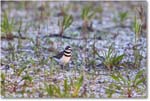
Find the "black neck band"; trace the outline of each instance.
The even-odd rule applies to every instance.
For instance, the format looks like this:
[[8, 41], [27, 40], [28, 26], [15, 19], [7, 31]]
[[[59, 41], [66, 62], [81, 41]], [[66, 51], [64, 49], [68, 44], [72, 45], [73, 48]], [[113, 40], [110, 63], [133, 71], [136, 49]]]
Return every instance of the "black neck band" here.
[[65, 49], [64, 53], [69, 54], [72, 52], [67, 52]]
[[68, 55], [64, 54], [64, 56], [69, 57], [71, 57], [71, 55]]

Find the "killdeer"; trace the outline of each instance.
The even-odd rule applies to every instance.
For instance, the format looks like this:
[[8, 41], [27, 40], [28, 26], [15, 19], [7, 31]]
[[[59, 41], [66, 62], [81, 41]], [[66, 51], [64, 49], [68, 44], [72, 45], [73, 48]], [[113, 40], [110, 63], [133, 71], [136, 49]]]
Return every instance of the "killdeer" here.
[[55, 56], [52, 57], [57, 61], [62, 65], [63, 65], [63, 66], [69, 62], [71, 58], [71, 54], [72, 50], [70, 46], [67, 46], [64, 51], [63, 51], [59, 53]]

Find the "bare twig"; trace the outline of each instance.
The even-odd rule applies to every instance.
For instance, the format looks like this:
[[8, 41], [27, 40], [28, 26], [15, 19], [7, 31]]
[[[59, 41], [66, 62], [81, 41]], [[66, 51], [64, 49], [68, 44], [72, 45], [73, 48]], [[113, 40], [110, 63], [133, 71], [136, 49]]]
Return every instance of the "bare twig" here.
[[[58, 34], [49, 34], [51, 35], [47, 35], [42, 38], [51, 37], [51, 38], [54, 37], [67, 39], [78, 40], [85, 40], [85, 38], [77, 38], [63, 35], [61, 36]], [[101, 40], [101, 37], [96, 37], [97, 40]], [[95, 39], [93, 38], [88, 38], [91, 39]]]

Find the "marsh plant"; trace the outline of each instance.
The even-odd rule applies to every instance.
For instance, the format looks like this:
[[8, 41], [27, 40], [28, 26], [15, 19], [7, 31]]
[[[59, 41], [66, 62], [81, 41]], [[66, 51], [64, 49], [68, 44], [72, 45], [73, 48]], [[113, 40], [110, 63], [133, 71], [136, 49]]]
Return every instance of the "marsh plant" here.
[[[115, 17], [113, 18], [115, 19], [113, 19], [115, 23], [117, 23], [121, 26], [123, 27], [125, 23], [125, 21], [128, 17], [128, 12], [126, 11], [124, 12], [119, 12], [118, 16], [117, 16]], [[119, 17], [119, 19], [117, 18], [118, 17]]]
[[111, 77], [114, 81], [115, 82], [112, 82], [109, 86], [109, 88], [106, 88], [106, 93], [110, 98], [115, 94], [119, 93], [120, 94], [120, 98], [121, 97], [127, 96], [129, 98], [134, 97], [134, 93], [137, 92], [135, 93], [139, 94], [143, 93], [146, 89], [145, 88], [146, 77], [144, 75], [144, 71], [146, 70], [140, 70], [135, 76], [132, 80], [131, 78], [128, 74], [125, 76], [124, 76], [120, 73], [119, 72], [117, 73], [112, 74]]
[[62, 36], [65, 30], [72, 24], [73, 20], [73, 19], [72, 15], [65, 15], [63, 18], [62, 22], [61, 23], [59, 19], [58, 24], [60, 28], [60, 30], [59, 35]]
[[57, 84], [50, 84], [48, 85], [47, 83], [45, 89], [50, 97], [54, 97], [55, 99], [55, 97], [60, 98], [67, 98], [76, 97], [80, 97], [80, 90], [83, 84], [83, 81], [84, 79], [82, 75], [78, 78], [76, 79], [78, 80], [74, 80], [70, 78], [69, 82], [67, 78], [62, 82], [64, 82], [63, 87], [62, 89], [61, 86]]
[[[27, 64], [29, 63], [25, 62], [25, 63], [21, 65], [23, 66], [19, 68], [15, 68], [17, 67], [13, 64], [8, 65], [6, 66], [10, 68], [4, 68], [6, 69], [5, 74], [3, 71], [1, 74], [1, 86], [2, 96], [7, 97], [9, 96], [5, 94], [7, 94], [9, 92], [13, 94], [14, 93], [18, 93], [20, 91], [22, 95], [22, 97], [24, 93], [28, 93], [25, 91], [26, 88], [31, 87], [31, 86], [33, 82], [33, 77], [32, 77], [27, 73], [29, 72], [26, 72], [27, 68], [28, 68]], [[8, 74], [7, 71], [8, 69], [12, 69], [13, 71], [13, 76], [12, 74]], [[16, 79], [12, 81], [11, 79], [13, 78], [17, 78]], [[26, 73], [26, 74], [25, 76], [24, 73]]]
[[[141, 30], [141, 25], [138, 21], [136, 17], [135, 16], [133, 24], [133, 28], [135, 35], [135, 45], [133, 46], [136, 46], [139, 40], [140, 35], [141, 33], [140, 34]], [[137, 47], [134, 47], [133, 51], [134, 49], [134, 67], [137, 67], [135, 68], [140, 67], [140, 63], [142, 58], [142, 54], [141, 56], [140, 51]]]
[[123, 27], [125, 20], [126, 20], [128, 16], [128, 12], [120, 12], [119, 15], [120, 21], [120, 23]]
[[[147, 39], [142, 35], [146, 33], [141, 32], [146, 18], [144, 18], [144, 11], [147, 3], [140, 9], [139, 14], [140, 16], [133, 18], [136, 11], [132, 9], [145, 3], [132, 1], [130, 6], [127, 2], [106, 2], [92, 1], [88, 2], [80, 1], [65, 1], [60, 2], [48, 1], [38, 1], [34, 2], [26, 1], [20, 1], [10, 2], [6, 1], [2, 2], [1, 21], [1, 52], [2, 50], [1, 59], [1, 64], [0, 68], [1, 84], [0, 83], [1, 91], [1, 96], [5, 98], [58, 98], [97, 98], [108, 97], [117, 98], [121, 97], [125, 98], [130, 97], [141, 97], [147, 94], [146, 89], [146, 82], [147, 78], [145, 77], [146, 59]], [[60, 65], [64, 64], [61, 60], [66, 59], [71, 56], [67, 55], [63, 52], [70, 53], [66, 50], [62, 51], [64, 46], [70, 46], [72, 49], [71, 60], [63, 66]], [[60, 53], [60, 61], [57, 61], [52, 57]], [[113, 22], [113, 17], [116, 17], [116, 23]], [[108, 44], [114, 43], [115, 40], [115, 46]], [[128, 74], [128, 70], [133, 74]], [[140, 18], [143, 22], [139, 22]], [[131, 26], [132, 20], [133, 22], [133, 26]], [[62, 71], [61, 67], [65, 67]], [[133, 68], [138, 67], [140, 68]]]
[[107, 66], [105, 67], [109, 69], [110, 70], [114, 69], [113, 68], [113, 67], [117, 67], [122, 66], [121, 62], [124, 57], [124, 54], [118, 55], [117, 54], [114, 50], [112, 46], [113, 45], [111, 45], [108, 50], [109, 51], [102, 51], [103, 57], [99, 55], [99, 54], [96, 50], [96, 53], [100, 60], [102, 60], [102, 63], [105, 65], [103, 66]]
[[1, 35], [2, 39], [4, 37], [8, 39], [13, 39], [13, 33], [11, 32], [13, 32], [15, 27], [14, 23], [14, 19], [12, 17], [11, 19], [9, 18], [7, 13], [5, 12], [2, 18], [3, 19], [1, 23], [1, 32], [5, 35], [2, 37]]
[[141, 29], [141, 25], [136, 16], [134, 18], [133, 26], [132, 27], [134, 28], [132, 28], [135, 33], [135, 44], [136, 44], [140, 36]]
[[83, 31], [86, 31], [87, 29], [92, 30], [92, 22], [91, 21], [94, 16], [95, 16], [96, 12], [96, 11], [91, 10], [90, 6], [85, 6], [82, 10], [81, 17], [83, 21], [82, 27]]

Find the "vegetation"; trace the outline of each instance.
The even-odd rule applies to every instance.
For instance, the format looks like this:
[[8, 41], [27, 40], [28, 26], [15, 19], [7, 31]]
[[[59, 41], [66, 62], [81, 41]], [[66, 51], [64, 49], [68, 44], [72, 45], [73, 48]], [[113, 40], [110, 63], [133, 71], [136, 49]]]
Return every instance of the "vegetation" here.
[[119, 14], [120, 22], [123, 27], [124, 24], [125, 19], [126, 20], [128, 16], [128, 12], [120, 12]]
[[134, 33], [135, 31], [135, 43], [137, 43], [137, 41], [138, 41], [141, 29], [141, 24], [138, 22], [136, 17], [134, 17], [133, 28]]
[[[114, 69], [112, 68], [115, 67], [123, 65], [121, 63], [121, 62], [124, 56], [124, 54], [120, 55], [117, 55], [117, 54], [112, 47], [112, 45], [111, 45], [106, 53], [106, 51], [103, 51], [104, 60], [102, 61], [105, 66], [110, 70]], [[101, 61], [102, 55], [101, 57], [97, 51], [96, 52], [96, 53], [98, 56]]]
[[[44, 1], [40, 2], [21, 1], [13, 2], [4, 1], [6, 2], [2, 2], [1, 37], [1, 64], [0, 68], [1, 72], [0, 75], [1, 85], [0, 83], [1, 91], [1, 97], [6, 98], [83, 98], [142, 98], [147, 96], [147, 79], [146, 75], [147, 63], [147, 41], [146, 34], [147, 30], [146, 23], [147, 21], [146, 10], [147, 3], [143, 2], [134, 1], [131, 8], [127, 3], [117, 2], [101, 2], [97, 1], [85, 2], [84, 1], [78, 2], [75, 1], [59, 2]], [[71, 56], [71, 60], [61, 68], [62, 63], [54, 60], [53, 56], [60, 52], [63, 52], [65, 46], [71, 46], [72, 50]], [[138, 15], [132, 16], [136, 13], [134, 8], [138, 8]], [[115, 16], [116, 22], [112, 22]]]
[[60, 30], [59, 34], [62, 35], [67, 28], [72, 24], [73, 20], [73, 19], [72, 15], [66, 15], [63, 17], [63, 21], [61, 23], [59, 22], [58, 24], [60, 28]]
[[74, 80], [70, 79], [70, 84], [67, 79], [64, 80], [63, 89], [64, 90], [61, 90], [61, 86], [59, 85], [54, 84], [46, 85], [46, 90], [47, 92], [50, 97], [65, 98], [77, 97], [81, 97], [80, 96], [79, 92], [80, 94], [80, 88], [81, 88], [83, 84], [83, 79], [84, 81], [83, 76], [81, 76], [76, 80]]
[[13, 37], [13, 33], [12, 33], [15, 27], [14, 23], [14, 19], [9, 19], [9, 18], [6, 12], [4, 12], [4, 15], [2, 19], [3, 19], [1, 23], [1, 32], [5, 33], [4, 34], [4, 38], [5, 37], [8, 39], [12, 39]]
[[[128, 15], [129, 15], [127, 11], [123, 12], [119, 12], [118, 16], [116, 18], [116, 15], [113, 19], [114, 22], [119, 24], [119, 26], [124, 27], [125, 21], [128, 17]], [[119, 18], [118, 19], [118, 17], [119, 17]]]
[[[30, 87], [33, 82], [33, 78], [27, 73], [28, 74], [24, 75], [23, 74], [25, 71], [27, 67], [26, 66], [26, 64], [23, 65], [26, 67], [19, 68], [21, 69], [16, 69], [16, 68], [12, 63], [9, 67], [9, 68], [6, 68], [6, 72], [7, 72], [10, 67], [14, 72], [14, 73], [13, 77], [18, 79], [11, 81], [11, 79], [13, 79], [10, 74], [6, 74], [2, 73], [1, 76], [1, 80], [2, 96], [5, 96], [6, 92], [4, 91], [15, 92], [13, 93], [18, 93], [18, 89], [21, 88], [22, 88], [22, 93], [28, 93], [24, 90], [29, 87]], [[21, 84], [22, 83], [24, 84]]]
[[[119, 73], [112, 74], [111, 77], [115, 82], [113, 82], [108, 86], [110, 87], [106, 89], [106, 94], [107, 92], [108, 97], [112, 97], [114, 95], [112, 94], [120, 93], [120, 94], [128, 97], [129, 98], [133, 97], [133, 92], [141, 93], [142, 92], [145, 90], [146, 90], [144, 86], [146, 86], [143, 84], [147, 81], [145, 81], [146, 79], [147, 78], [143, 76], [144, 70], [140, 70], [142, 71], [139, 71], [133, 79], [132, 81], [131, 77], [127, 74], [127, 76], [126, 77]], [[139, 88], [141, 88], [142, 86], [142, 90], [139, 90]], [[122, 97], [124, 96], [119, 96]]]
[[140, 66], [142, 58], [142, 54], [141, 56], [140, 51], [138, 48], [139, 47], [136, 47], [139, 40], [140, 35], [139, 37], [141, 30], [141, 24], [138, 22], [136, 17], [134, 18], [133, 29], [135, 33], [135, 46], [133, 50], [134, 50], [134, 63], [133, 61], [135, 68], [141, 67]]
[[[85, 6], [82, 10], [81, 17], [83, 21], [82, 27], [83, 31], [86, 31], [88, 29], [92, 29], [92, 26], [91, 19], [95, 16], [96, 12], [97, 11], [92, 11], [90, 7], [91, 6]], [[90, 23], [90, 27], [89, 25]]]

